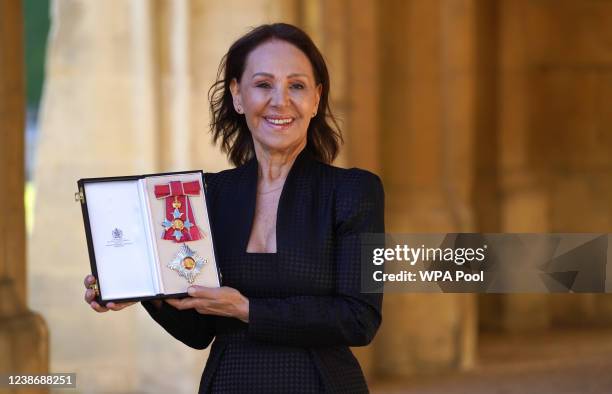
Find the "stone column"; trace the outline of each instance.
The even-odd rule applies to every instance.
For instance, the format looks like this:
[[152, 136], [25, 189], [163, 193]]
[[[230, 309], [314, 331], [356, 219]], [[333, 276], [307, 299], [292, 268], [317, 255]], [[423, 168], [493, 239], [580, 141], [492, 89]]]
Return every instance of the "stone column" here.
[[[500, 6], [500, 108], [500, 175], [502, 207], [501, 224], [503, 232], [549, 232], [549, 213], [547, 191], [543, 181], [544, 174], [533, 167], [530, 158], [530, 134], [535, 131], [530, 129], [531, 112], [528, 105], [530, 93], [527, 44], [532, 33], [524, 29], [523, 13], [525, 9], [525, 1], [504, 1]], [[547, 329], [550, 324], [549, 294], [509, 294], [503, 296], [500, 321], [504, 331], [530, 331]]]
[[[381, 162], [387, 195], [387, 232], [445, 232], [474, 230], [474, 223], [471, 203], [473, 168], [472, 148], [475, 123], [476, 77], [476, 42], [474, 22], [478, 1], [401, 1], [380, 2], [379, 18]], [[383, 327], [375, 347], [377, 372], [384, 376], [408, 376], [418, 373], [467, 368], [474, 363], [476, 344], [476, 311], [474, 295], [440, 294], [388, 294], [385, 298]]]
[[379, 106], [380, 94], [380, 52], [378, 44], [380, 42], [378, 8], [376, 0], [348, 0], [344, 11], [347, 15], [347, 30], [345, 47], [346, 69], [342, 73], [345, 77], [346, 95], [345, 99], [347, 111], [345, 134], [348, 166], [354, 166], [366, 169], [382, 176], [381, 155], [380, 149], [381, 141]]
[[[40, 374], [48, 372], [48, 334], [46, 325], [42, 317], [28, 309], [26, 292], [27, 284], [26, 267], [24, 193], [24, 148], [25, 108], [23, 32], [23, 18], [21, 1], [2, 1], [0, 5], [0, 47], [0, 182], [4, 189], [0, 196], [0, 204], [3, 208], [3, 217], [0, 226], [0, 373], [17, 373]], [[29, 393], [43, 393], [48, 390], [40, 388], [29, 388], [18, 392]]]

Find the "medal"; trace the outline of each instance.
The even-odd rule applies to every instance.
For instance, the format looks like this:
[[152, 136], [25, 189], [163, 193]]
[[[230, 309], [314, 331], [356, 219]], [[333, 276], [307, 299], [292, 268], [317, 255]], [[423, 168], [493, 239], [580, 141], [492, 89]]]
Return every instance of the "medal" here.
[[191, 249], [184, 243], [183, 243], [175, 257], [167, 266], [169, 268], [177, 272], [180, 276], [184, 277], [191, 285], [193, 283], [196, 277], [201, 271], [207, 261], [199, 256], [196, 252]]
[[188, 182], [172, 181], [166, 184], [155, 185], [154, 191], [155, 195], [158, 199], [165, 198], [166, 214], [164, 219], [161, 224], [164, 229], [160, 238], [177, 242], [193, 241], [201, 239], [201, 231], [195, 223], [192, 207], [189, 200], [189, 196], [200, 195], [200, 183], [197, 181]]
[[172, 181], [166, 184], [155, 185], [154, 190], [155, 195], [158, 199], [165, 198], [165, 215], [164, 219], [161, 223], [163, 230], [161, 238], [166, 240], [170, 240], [176, 243], [181, 243], [178, 251], [173, 260], [167, 264], [168, 268], [175, 271], [182, 277], [192, 284], [197, 276], [201, 271], [207, 261], [201, 257], [193, 250], [186, 245], [185, 242], [198, 240], [202, 238], [201, 230], [196, 226], [192, 207], [190, 203], [189, 196], [199, 195], [201, 190], [199, 181], [184, 182], [178, 181]]

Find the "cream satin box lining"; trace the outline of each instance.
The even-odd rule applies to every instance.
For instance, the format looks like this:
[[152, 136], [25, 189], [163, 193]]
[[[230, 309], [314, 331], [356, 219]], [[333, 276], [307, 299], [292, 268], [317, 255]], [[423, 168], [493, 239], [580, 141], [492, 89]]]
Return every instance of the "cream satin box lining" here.
[[[180, 173], [146, 175], [135, 177], [90, 178], [78, 181], [92, 270], [98, 281], [100, 301], [138, 300], [183, 295], [191, 284], [212, 287], [220, 287], [220, 281], [215, 258], [202, 172], [184, 172]], [[181, 228], [188, 225], [194, 226], [201, 239], [185, 241], [186, 236], [179, 240], [163, 238], [168, 228], [163, 225], [168, 216], [165, 197], [157, 198], [155, 194], [155, 185], [170, 185], [170, 182], [199, 183], [199, 195], [183, 195], [182, 214], [178, 215]], [[193, 225], [186, 220], [186, 210], [192, 210]], [[188, 261], [187, 269], [182, 261]], [[198, 271], [195, 277], [189, 277]]]

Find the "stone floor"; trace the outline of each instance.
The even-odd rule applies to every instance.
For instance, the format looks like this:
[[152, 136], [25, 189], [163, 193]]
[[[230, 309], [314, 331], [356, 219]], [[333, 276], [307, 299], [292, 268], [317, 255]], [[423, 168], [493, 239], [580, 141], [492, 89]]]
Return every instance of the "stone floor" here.
[[467, 393], [472, 394], [524, 394], [528, 393], [549, 394], [571, 394], [612, 393], [612, 330], [587, 330], [581, 329], [526, 336], [504, 336], [484, 335], [480, 340], [480, 347], [477, 367], [468, 372], [458, 373], [451, 373], [402, 381], [371, 382], [371, 390], [373, 394], [432, 394], [436, 393], [451, 394]]

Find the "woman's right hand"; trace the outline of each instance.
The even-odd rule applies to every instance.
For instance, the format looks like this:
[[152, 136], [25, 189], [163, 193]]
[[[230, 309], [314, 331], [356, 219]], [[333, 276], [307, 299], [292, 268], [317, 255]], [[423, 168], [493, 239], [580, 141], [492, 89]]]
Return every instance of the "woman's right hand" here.
[[96, 311], [101, 313], [109, 310], [118, 311], [123, 309], [135, 303], [136, 302], [130, 302], [118, 303], [110, 302], [105, 305], [107, 306], [102, 306], [95, 301], [95, 294], [94, 290], [89, 287], [97, 282], [93, 275], [87, 275], [84, 280], [84, 284], [86, 289], [84, 298], [86, 303], [87, 303]]

